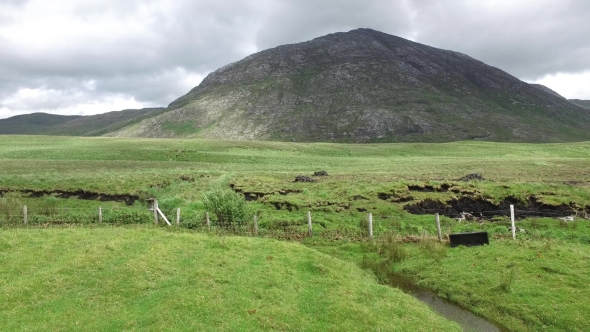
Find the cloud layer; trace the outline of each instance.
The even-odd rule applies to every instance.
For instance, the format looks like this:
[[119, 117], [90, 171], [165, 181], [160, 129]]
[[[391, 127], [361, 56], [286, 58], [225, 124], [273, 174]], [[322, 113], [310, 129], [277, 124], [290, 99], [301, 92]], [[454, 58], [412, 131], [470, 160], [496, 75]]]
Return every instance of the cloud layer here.
[[500, 1], [372, 0], [262, 0], [258, 1], [232, 0], [167, 1], [159, 0], [81, 0], [41, 1], [0, 0], [0, 118], [25, 113], [40, 111], [63, 114], [93, 114], [133, 107], [164, 106], [194, 87], [210, 72], [228, 63], [236, 61], [254, 52], [284, 44], [304, 41], [333, 32], [350, 30], [361, 27], [371, 28], [433, 46], [462, 52], [528, 81], [540, 82], [570, 98], [590, 99], [590, 25], [585, 22], [590, 15], [590, 1], [541, 0]]

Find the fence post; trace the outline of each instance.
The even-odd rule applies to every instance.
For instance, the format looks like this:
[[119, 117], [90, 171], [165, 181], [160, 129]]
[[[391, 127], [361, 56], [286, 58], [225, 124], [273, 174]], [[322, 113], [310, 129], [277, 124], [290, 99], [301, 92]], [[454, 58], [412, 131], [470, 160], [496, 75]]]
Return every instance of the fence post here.
[[368, 216], [368, 226], [369, 238], [373, 239], [373, 220], [372, 213], [369, 213]]
[[206, 212], [206, 219], [207, 227], [209, 231], [211, 230], [211, 226], [210, 221], [209, 214], [210, 213]]
[[254, 215], [254, 232], [255, 236], [258, 236], [258, 224], [257, 215]]
[[312, 225], [311, 212], [309, 211], [307, 212], [308, 226], [308, 234], [311, 238], [312, 234]]
[[514, 205], [510, 205], [511, 221], [512, 229], [512, 235], [514, 241], [516, 239], [516, 235], [515, 218]]
[[25, 204], [23, 207], [23, 218], [24, 224], [27, 224], [28, 222], [28, 214], [27, 207]]
[[102, 209], [100, 206], [98, 209], [98, 222], [101, 223], [102, 223], [103, 219], [102, 221], [103, 218], [102, 217]]
[[440, 223], [440, 218], [439, 213], [436, 213], [435, 218], [437, 230], [439, 242], [442, 242], [442, 235]]
[[158, 202], [155, 198], [153, 204], [154, 217], [154, 221], [157, 226], [158, 223]]
[[176, 222], [178, 226], [180, 223], [180, 208], [177, 208]]

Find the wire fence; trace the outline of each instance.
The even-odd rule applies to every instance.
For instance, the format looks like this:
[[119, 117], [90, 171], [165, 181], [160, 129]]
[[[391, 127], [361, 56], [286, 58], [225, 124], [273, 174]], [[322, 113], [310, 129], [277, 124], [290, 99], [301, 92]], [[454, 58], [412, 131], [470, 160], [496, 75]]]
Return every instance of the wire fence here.
[[[0, 225], [17, 225], [44, 226], [78, 224], [111, 224], [116, 225], [153, 223], [163, 225], [178, 226], [219, 235], [254, 236], [299, 241], [307, 237], [316, 236], [329, 240], [363, 241], [372, 238], [394, 236], [404, 236], [403, 242], [415, 242], [420, 237], [434, 236], [438, 232], [446, 239], [451, 232], [485, 229], [498, 237], [509, 237], [510, 223], [506, 217], [511, 215], [510, 209], [493, 210], [474, 212], [456, 212], [443, 213], [437, 228], [434, 215], [441, 212], [440, 209], [422, 210], [420, 214], [431, 214], [432, 221], [426, 224], [415, 222], [399, 215], [360, 213], [348, 218], [350, 222], [328, 225], [323, 221], [315, 222], [311, 212], [295, 211], [289, 213], [297, 216], [292, 220], [283, 220], [267, 214], [246, 219], [233, 220], [234, 216], [175, 209], [168, 209], [165, 214], [155, 204], [148, 208], [135, 206], [103, 208], [40, 206], [31, 207], [21, 206], [3, 206], [0, 210]], [[537, 218], [554, 218], [559, 225], [590, 219], [590, 214], [586, 211], [572, 212], [548, 210], [531, 210], [515, 209], [514, 214], [516, 219]], [[478, 227], [487, 221], [485, 228]]]

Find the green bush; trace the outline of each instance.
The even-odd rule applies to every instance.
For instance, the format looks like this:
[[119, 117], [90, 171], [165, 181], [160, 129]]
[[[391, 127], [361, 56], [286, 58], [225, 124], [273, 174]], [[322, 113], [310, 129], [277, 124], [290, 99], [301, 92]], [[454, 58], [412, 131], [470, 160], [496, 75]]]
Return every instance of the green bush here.
[[244, 196], [229, 189], [216, 186], [207, 191], [203, 195], [203, 202], [206, 210], [217, 217], [217, 221], [220, 225], [243, 224], [249, 220], [252, 214], [247, 205]]

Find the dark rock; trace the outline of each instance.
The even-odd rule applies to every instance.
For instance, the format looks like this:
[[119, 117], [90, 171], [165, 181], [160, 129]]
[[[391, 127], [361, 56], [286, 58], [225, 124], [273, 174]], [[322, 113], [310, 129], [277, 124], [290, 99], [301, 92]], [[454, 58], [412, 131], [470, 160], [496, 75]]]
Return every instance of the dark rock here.
[[194, 182], [195, 180], [196, 179], [192, 176], [183, 175], [179, 178], [183, 181], [190, 182]]
[[485, 180], [481, 174], [477, 173], [471, 173], [457, 180], [460, 181], [469, 181], [476, 180], [481, 181]]
[[315, 182], [317, 181], [311, 178], [312, 177], [302, 175], [297, 175], [294, 182]]

